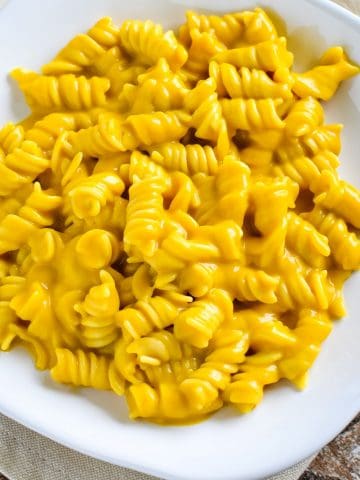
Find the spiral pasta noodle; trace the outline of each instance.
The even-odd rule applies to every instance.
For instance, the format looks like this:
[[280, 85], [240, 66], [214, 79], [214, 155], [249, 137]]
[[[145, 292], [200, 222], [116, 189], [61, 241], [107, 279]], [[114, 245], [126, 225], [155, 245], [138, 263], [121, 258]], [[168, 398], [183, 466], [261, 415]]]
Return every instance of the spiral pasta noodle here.
[[4, 275], [0, 281], [0, 307], [1, 311], [0, 330], [0, 350], [6, 351], [10, 349], [13, 341], [16, 337], [16, 333], [12, 330], [12, 326], [16, 324], [17, 318], [15, 311], [10, 307], [10, 302], [22, 289], [25, 282], [25, 278], [18, 275]]
[[0, 222], [0, 250], [1, 254], [17, 249], [28, 241], [35, 229], [40, 228], [47, 227], [53, 224], [54, 220], [53, 212], [61, 206], [62, 199], [51, 191], [42, 191], [40, 183], [35, 183], [33, 191], [26, 200], [24, 204], [19, 210], [17, 214], [9, 214]]
[[31, 110], [30, 117], [18, 123], [8, 122], [0, 131], [0, 350], [7, 351], [19, 345], [28, 349], [38, 369], [49, 370], [53, 380], [66, 385], [111, 391], [126, 398], [130, 417], [174, 424], [201, 420], [229, 403], [245, 414], [259, 405], [268, 386], [285, 379], [298, 388], [305, 388], [309, 371], [332, 328], [333, 320], [346, 314], [342, 289], [351, 272], [360, 269], [360, 191], [338, 176], [342, 124], [326, 124], [323, 102], [333, 97], [341, 82], [359, 73], [340, 45], [328, 49], [317, 64], [305, 72], [292, 71], [294, 56], [267, 12], [258, 8], [221, 15], [187, 11], [185, 22], [175, 33], [149, 20], [127, 20], [117, 26], [108, 16], [71, 40], [38, 72], [17, 68], [11, 73]]
[[324, 116], [323, 110], [321, 105], [314, 97], [308, 97], [295, 103], [291, 109], [285, 120], [285, 128], [289, 135], [296, 136], [302, 136], [308, 133], [318, 126], [322, 124]]
[[21, 144], [5, 157], [3, 162], [0, 165], [0, 196], [5, 196], [32, 182], [37, 176], [45, 171], [49, 166], [49, 160], [44, 155], [42, 151], [35, 142], [28, 140], [24, 140]]
[[[126, 250], [130, 253], [135, 249], [135, 253], [138, 249], [143, 255], [152, 256], [157, 248], [160, 237], [162, 233], [162, 226], [164, 222], [163, 200], [164, 184], [155, 177], [149, 179], [145, 179], [141, 182], [133, 184], [129, 192], [130, 196], [129, 203], [127, 210], [127, 221], [124, 233], [124, 241]], [[148, 232], [148, 236], [144, 236], [145, 232]]]
[[42, 150], [46, 152], [52, 150], [57, 140], [63, 132], [72, 131], [77, 131], [94, 125], [99, 115], [99, 111], [95, 109], [95, 110], [89, 112], [57, 113], [51, 113], [35, 123], [30, 129], [25, 132], [25, 139], [35, 142]]
[[182, 70], [182, 73], [187, 81], [194, 83], [201, 79], [205, 79], [207, 76], [209, 62], [213, 56], [223, 51], [225, 47], [216, 37], [212, 32], [201, 32], [197, 29], [191, 29], [189, 33], [191, 38], [190, 42], [191, 44], [189, 49], [188, 58]]
[[229, 295], [221, 290], [214, 289], [204, 298], [193, 303], [190, 308], [181, 313], [175, 321], [174, 328], [174, 332], [177, 338], [189, 344], [198, 348], [205, 348], [216, 331], [224, 320], [232, 314], [232, 303]]
[[230, 50], [225, 50], [214, 56], [214, 60], [220, 63], [229, 63], [239, 68], [241, 67], [254, 68], [273, 72], [282, 67], [290, 67], [292, 64], [293, 56], [286, 48], [286, 40], [283, 36], [274, 40], [266, 40], [255, 45], [241, 47]]
[[52, 378], [59, 382], [79, 386], [108, 390], [110, 389], [110, 383], [108, 378], [109, 364], [109, 359], [104, 356], [95, 355], [93, 352], [87, 353], [81, 350], [73, 352], [67, 349], [60, 348], [55, 351], [57, 359], [56, 364], [51, 371]]
[[187, 47], [191, 40], [190, 35], [190, 30], [197, 30], [200, 32], [206, 32], [213, 31], [218, 39], [225, 45], [229, 47], [242, 37], [243, 31], [243, 23], [241, 14], [236, 13], [234, 14], [226, 14], [222, 16], [212, 15], [202, 15], [192, 11], [188, 11], [186, 14], [187, 22], [180, 27], [179, 38]]
[[339, 218], [333, 213], [325, 211], [318, 207], [315, 207], [311, 212], [302, 214], [302, 217], [312, 224], [323, 235], [327, 238], [331, 253], [339, 264], [346, 270], [355, 270], [359, 268], [360, 256], [360, 241], [354, 232], [350, 232], [346, 223], [343, 219]]
[[146, 301], [139, 301], [133, 306], [118, 312], [116, 319], [117, 323], [125, 331], [134, 338], [138, 338], [149, 334], [155, 329], [162, 329], [172, 324], [179, 313], [180, 308], [165, 298], [159, 296], [155, 296]]
[[101, 19], [85, 34], [80, 34], [73, 38], [57, 55], [53, 60], [42, 68], [42, 72], [46, 75], [57, 75], [67, 73], [71, 73], [80, 72], [92, 65], [97, 58], [109, 48], [115, 46], [118, 42], [118, 28], [113, 25], [111, 18], [106, 17]]
[[314, 184], [323, 171], [335, 171], [339, 164], [337, 156], [329, 151], [323, 151], [311, 158], [303, 156], [297, 157], [291, 161], [287, 161], [283, 163], [273, 165], [273, 171], [275, 175], [281, 177], [285, 176], [290, 178], [299, 185], [300, 189], [304, 190]]
[[144, 113], [156, 111], [166, 111], [181, 108], [188, 91], [187, 87], [180, 76], [172, 72], [168, 64], [164, 58], [160, 58], [156, 66], [150, 72], [139, 75], [139, 84], [135, 85], [128, 83], [125, 84], [119, 97], [120, 107], [123, 111], [134, 113]]
[[352, 76], [357, 74], [357, 67], [353, 65], [348, 61], [342, 47], [333, 47], [326, 51], [320, 60], [320, 65], [306, 72], [293, 75], [296, 79], [292, 90], [300, 97], [305, 97], [310, 96], [324, 100], [329, 100], [334, 94], [338, 87], [340, 82]]
[[[20, 72], [15, 70], [12, 73], [13, 78], [19, 78], [19, 85], [24, 94], [28, 104], [34, 111], [43, 109], [52, 110], [60, 110], [64, 109], [73, 110], [85, 110], [102, 106], [106, 103], [106, 93], [110, 87], [110, 81], [106, 78], [96, 77], [92, 77], [88, 79], [84, 76], [76, 76], [72, 74], [65, 74], [58, 77], [52, 76], [40, 76], [36, 75], [33, 79], [31, 73]], [[27, 77], [30, 77], [27, 82]]]
[[124, 143], [128, 148], [136, 148], [139, 146], [149, 146], [158, 143], [162, 143], [166, 141], [175, 141], [180, 139], [185, 135], [190, 118], [185, 112], [179, 111], [171, 111], [167, 112], [157, 112], [150, 114], [130, 115], [125, 122], [124, 126], [126, 130], [124, 134]]
[[164, 33], [161, 25], [155, 24], [149, 20], [143, 22], [130, 20], [124, 22], [120, 28], [119, 37], [124, 48], [129, 54], [139, 58], [140, 61], [150, 65], [154, 64], [159, 58], [165, 58], [173, 69], [177, 69], [183, 65], [187, 58], [187, 52], [178, 42], [172, 30]]
[[225, 288], [230, 291], [233, 298], [236, 298], [241, 301], [259, 301], [270, 304], [275, 303], [277, 299], [276, 294], [276, 289], [279, 282], [278, 278], [270, 275], [262, 270], [258, 270], [247, 267], [239, 268], [239, 265], [233, 264], [235, 265], [224, 265], [218, 272], [217, 278], [215, 280], [215, 285], [219, 287]]
[[152, 333], [148, 336], [137, 339], [130, 343], [127, 349], [128, 353], [136, 354], [138, 363], [154, 366], [159, 366], [170, 361], [182, 360], [181, 359], [187, 356], [187, 350], [191, 350], [186, 345], [182, 345], [171, 332], [162, 331]]
[[253, 99], [246, 100], [241, 98], [235, 99], [227, 99], [221, 100], [221, 105], [224, 117], [233, 130], [239, 129], [244, 130], [258, 129], [275, 128], [283, 128], [284, 124], [277, 112], [276, 107], [282, 103], [282, 99], [272, 99], [270, 98], [257, 100]]
[[184, 145], [180, 143], [170, 142], [151, 148], [151, 159], [155, 162], [169, 170], [181, 171], [190, 175], [198, 173], [213, 174], [217, 171], [219, 162], [213, 149], [209, 146], [205, 146], [203, 147], [197, 144]]
[[309, 307], [328, 310], [334, 295], [334, 286], [328, 276], [327, 271], [318, 269], [310, 271], [298, 264], [291, 264], [289, 258], [285, 258], [282, 267], [284, 273], [278, 287], [277, 296], [280, 308], [286, 308], [290, 305], [300, 304]]
[[13, 123], [9, 123], [3, 127], [0, 132], [0, 146], [3, 154], [7, 154], [12, 152], [16, 148], [20, 146], [24, 139], [24, 133], [25, 135], [24, 128], [20, 125], [14, 125]]
[[316, 194], [315, 203], [332, 210], [341, 216], [348, 222], [356, 228], [360, 228], [360, 194], [358, 190], [346, 181], [339, 179], [335, 172], [328, 170], [324, 170], [314, 183], [313, 187], [312, 187]]
[[68, 193], [72, 209], [75, 215], [79, 218], [96, 217], [107, 203], [113, 201], [115, 195], [120, 195], [124, 189], [124, 184], [120, 178], [115, 174], [99, 173], [90, 176], [78, 182], [73, 187]]
[[251, 357], [256, 357], [256, 354], [247, 358], [242, 367], [240, 372], [232, 377], [232, 382], [226, 388], [224, 392], [224, 398], [229, 402], [235, 405], [241, 413], [246, 413], [250, 411], [262, 400], [263, 396], [264, 387], [277, 382], [280, 377], [279, 369], [276, 364], [276, 354], [273, 355], [274, 363], [270, 363], [271, 358], [257, 359]]
[[315, 267], [320, 267], [321, 265], [325, 266], [324, 257], [329, 257], [330, 249], [327, 237], [323, 235], [310, 223], [292, 212], [287, 213], [287, 229], [286, 240], [289, 247], [294, 249], [301, 257], [311, 265]]
[[323, 151], [329, 151], [337, 155], [340, 153], [341, 147], [340, 135], [342, 128], [342, 124], [337, 124], [333, 125], [325, 125], [318, 128], [302, 138], [302, 142], [310, 152], [314, 155], [322, 152]]
[[262, 70], [250, 69], [242, 66], [238, 71], [232, 64], [225, 63], [219, 64], [212, 62], [209, 67], [210, 75], [215, 78], [217, 85], [217, 90], [221, 96], [229, 96], [232, 98], [282, 98], [286, 99], [292, 96], [291, 90], [289, 85], [285, 83], [279, 83], [275, 82]]

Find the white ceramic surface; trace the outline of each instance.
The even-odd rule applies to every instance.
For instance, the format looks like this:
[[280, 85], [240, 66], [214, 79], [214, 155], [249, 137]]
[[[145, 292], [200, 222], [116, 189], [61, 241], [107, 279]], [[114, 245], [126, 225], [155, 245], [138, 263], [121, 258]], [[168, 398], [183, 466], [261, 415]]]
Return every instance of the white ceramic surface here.
[[[360, 409], [360, 340], [359, 304], [360, 276], [354, 276], [345, 287], [349, 316], [336, 324], [335, 330], [327, 341], [311, 373], [309, 388], [300, 394], [284, 383], [267, 391], [263, 403], [251, 414], [242, 416], [226, 408], [204, 423], [183, 427], [164, 427], [128, 420], [124, 401], [109, 393], [78, 391], [51, 384], [47, 373], [36, 372], [23, 350], [0, 354], [0, 411], [29, 427], [65, 445], [95, 457], [169, 479], [207, 480], [224, 479], [244, 480], [259, 479], [279, 471], [312, 454], [337, 434]], [[19, 65], [35, 69], [46, 61], [74, 34], [85, 29], [101, 16], [110, 14], [117, 21], [129, 18], [151, 18], [171, 27], [182, 22], [186, 8], [204, 8], [216, 11], [227, 11], [256, 6], [257, 2], [236, 0], [30, 0], [10, 0], [0, 12], [0, 123], [21, 117], [24, 113], [23, 102], [6, 77], [7, 70]], [[295, 52], [301, 66], [309, 66], [329, 45], [343, 44], [353, 59], [360, 63], [360, 53], [354, 48], [360, 44], [360, 20], [327, 0], [260, 0], [260, 5], [269, 7], [286, 20], [290, 46]], [[358, 162], [360, 147], [360, 77], [339, 88], [336, 98], [326, 107], [328, 122], [345, 122], [341, 173], [360, 187], [360, 168]]]

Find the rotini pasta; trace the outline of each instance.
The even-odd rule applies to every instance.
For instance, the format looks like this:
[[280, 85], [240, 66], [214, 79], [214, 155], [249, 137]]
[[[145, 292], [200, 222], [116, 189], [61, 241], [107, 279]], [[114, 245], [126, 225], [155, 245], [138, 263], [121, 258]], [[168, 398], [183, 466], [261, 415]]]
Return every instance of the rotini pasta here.
[[267, 71], [274, 72], [278, 69], [284, 67], [288, 68], [292, 65], [293, 59], [292, 53], [287, 50], [286, 44], [286, 40], [283, 36], [275, 40], [268, 40], [249, 46], [242, 47], [231, 50], [225, 50], [212, 57], [219, 63], [229, 63], [238, 68], [245, 67], [259, 69]]
[[191, 30], [197, 30], [200, 32], [209, 32], [213, 31], [219, 40], [228, 47], [231, 46], [241, 39], [243, 32], [243, 26], [242, 15], [237, 13], [233, 14], [227, 14], [223, 16], [210, 15], [208, 16], [199, 14], [193, 11], [188, 11], [186, 14], [187, 22], [180, 29], [179, 38], [188, 48], [191, 41], [190, 34]]
[[89, 387], [108, 390], [110, 389], [110, 384], [108, 376], [109, 368], [109, 359], [104, 356], [95, 355], [93, 352], [87, 353], [81, 350], [73, 352], [67, 349], [60, 348], [56, 350], [56, 364], [51, 370], [52, 378], [58, 382], [78, 386]]
[[288, 256], [283, 258], [281, 267], [282, 273], [282, 277], [279, 284], [277, 295], [279, 306], [281, 308], [287, 309], [291, 306], [295, 306], [298, 304], [308, 307], [316, 308], [325, 310], [328, 309], [334, 296], [334, 286], [328, 277], [327, 270], [314, 269], [313, 271], [303, 267], [300, 262], [292, 262], [290, 257]]
[[317, 267], [326, 266], [325, 257], [328, 257], [330, 253], [330, 249], [327, 237], [321, 234], [313, 225], [297, 215], [293, 212], [289, 212], [287, 215], [287, 230], [286, 239], [288, 246], [296, 252], [313, 267]]
[[202, 173], [210, 175], [215, 174], [219, 165], [219, 161], [213, 148], [209, 146], [203, 146], [196, 144], [183, 145], [183, 144], [175, 142], [169, 142], [151, 148], [151, 159], [168, 170], [181, 171], [192, 176], [197, 173]]
[[273, 81], [263, 70], [251, 69], [242, 66], [238, 71], [232, 64], [225, 63], [219, 64], [212, 62], [209, 67], [210, 74], [216, 81], [218, 94], [222, 96], [228, 96], [232, 98], [251, 98], [255, 99], [266, 98], [282, 98], [287, 99], [292, 97], [290, 86], [285, 83], [278, 83]]
[[124, 233], [124, 246], [128, 254], [136, 255], [138, 251], [143, 255], [151, 257], [155, 252], [162, 234], [164, 221], [163, 194], [165, 189], [163, 182], [159, 181], [158, 177], [151, 177], [132, 185], [129, 192], [129, 204], [127, 210], [127, 216], [126, 225]]
[[182, 345], [171, 332], [165, 330], [163, 331], [155, 332], [146, 337], [141, 338], [133, 341], [127, 348], [128, 353], [136, 354], [138, 363], [155, 366], [172, 361], [180, 360], [187, 355], [187, 350], [191, 350], [186, 345]]
[[270, 275], [263, 271], [241, 266], [237, 264], [232, 265], [223, 265], [218, 271], [218, 278], [215, 279], [215, 285], [224, 288], [230, 292], [232, 297], [244, 302], [249, 301], [259, 301], [271, 304], [276, 302], [276, 289], [279, 282], [278, 278]]
[[9, 123], [3, 127], [0, 132], [0, 147], [4, 155], [12, 152], [16, 148], [20, 146], [24, 139], [25, 134], [24, 129], [21, 125], [14, 125], [13, 123]]
[[58, 138], [64, 132], [71, 131], [75, 131], [92, 126], [97, 121], [100, 111], [96, 109], [90, 112], [58, 113], [52, 113], [44, 117], [33, 125], [30, 129], [25, 132], [25, 139], [35, 142], [43, 151], [51, 151], [53, 148]]
[[244, 39], [247, 43], [252, 44], [256, 44], [268, 40], [275, 40], [278, 36], [276, 29], [273, 23], [265, 11], [260, 8], [255, 8], [254, 11], [246, 11], [241, 13], [241, 18], [244, 24]]
[[117, 313], [116, 320], [118, 325], [127, 333], [134, 338], [138, 338], [147, 335], [156, 329], [163, 329], [171, 325], [178, 315], [180, 308], [175, 304], [163, 297], [155, 296], [146, 301], [139, 301], [132, 307], [124, 309]]
[[42, 191], [40, 183], [35, 182], [33, 190], [22, 206], [16, 214], [9, 214], [0, 222], [0, 250], [1, 254], [18, 249], [24, 244], [28, 242], [30, 237], [37, 228], [44, 228], [52, 225], [54, 221], [54, 213], [62, 205], [62, 197], [55, 195], [53, 191]]
[[152, 114], [146, 114], [132, 115], [128, 117], [124, 124], [125, 131], [124, 134], [124, 144], [128, 148], [134, 149], [140, 146], [149, 146], [153, 144], [179, 140], [185, 135], [191, 118], [184, 111], [170, 111], [168, 112], [156, 112]]
[[85, 34], [80, 34], [73, 38], [57, 55], [51, 62], [42, 67], [42, 72], [46, 75], [56, 75], [68, 73], [75, 73], [80, 72], [91, 66], [99, 56], [105, 52], [108, 48], [116, 46], [118, 42], [118, 28], [113, 25], [111, 18], [107, 17], [101, 19]]
[[288, 134], [294, 136], [302, 136], [308, 133], [318, 126], [322, 124], [324, 117], [324, 113], [321, 105], [317, 100], [312, 97], [308, 97], [295, 103], [291, 109], [285, 120], [285, 127]]
[[193, 303], [189, 308], [181, 313], [176, 319], [174, 325], [174, 332], [177, 338], [182, 341], [198, 348], [203, 348], [207, 347], [209, 342], [220, 325], [223, 322], [232, 315], [232, 303], [229, 295], [225, 292], [219, 289], [215, 289], [210, 291], [206, 297]]
[[324, 151], [311, 158], [303, 156], [298, 157], [290, 161], [286, 161], [283, 163], [273, 165], [273, 174], [279, 177], [285, 176], [290, 178], [299, 185], [300, 189], [304, 190], [312, 186], [319, 177], [323, 171], [335, 171], [339, 164], [339, 161], [336, 155], [329, 151]]
[[122, 45], [129, 54], [134, 56], [147, 65], [152, 65], [160, 58], [165, 58], [171, 67], [175, 70], [181, 67], [186, 61], [187, 57], [187, 53], [183, 46], [179, 44], [172, 30], [164, 33], [161, 25], [155, 24], [149, 20], [144, 22], [138, 21], [133, 21], [129, 20], [124, 22], [120, 28], [119, 37]]
[[183, 107], [185, 96], [189, 92], [180, 76], [173, 73], [168, 64], [164, 58], [160, 58], [157, 65], [151, 71], [138, 76], [138, 85], [134, 85], [129, 83], [124, 86], [119, 96], [120, 106], [121, 110], [135, 114], [138, 113], [146, 113], [156, 111], [166, 111]]
[[45, 157], [42, 151], [35, 142], [28, 140], [24, 140], [22, 143], [4, 158], [3, 162], [0, 163], [0, 196], [6, 196], [14, 192], [20, 188], [32, 182], [39, 175], [45, 171], [49, 166], [49, 159]]
[[320, 60], [320, 65], [315, 67], [307, 72], [298, 74], [294, 74], [295, 82], [292, 88], [295, 93], [301, 98], [310, 96], [324, 100], [329, 100], [335, 93], [340, 83], [344, 80], [358, 73], [358, 68], [347, 61], [345, 53], [341, 47], [332, 47], [326, 52]]
[[225, 50], [225, 46], [216, 37], [212, 32], [201, 32], [197, 29], [190, 29], [191, 44], [189, 51], [188, 58], [182, 72], [186, 80], [195, 83], [198, 81], [207, 77], [210, 59], [215, 55]]
[[107, 17], [101, 19], [86, 33], [75, 36], [39, 73], [17, 67], [12, 73], [31, 110], [30, 117], [18, 123], [7, 123], [0, 131], [0, 351], [6, 351], [19, 344], [29, 350], [38, 369], [48, 369], [53, 380], [70, 386], [107, 390], [126, 397], [130, 417], [160, 422], [196, 422], [229, 403], [245, 414], [261, 402], [266, 387], [285, 378], [298, 388], [306, 387], [307, 373], [332, 329], [332, 320], [346, 314], [342, 288], [351, 271], [360, 269], [360, 193], [355, 187], [340, 179], [338, 172], [342, 124], [326, 124], [322, 101], [332, 98], [341, 82], [359, 72], [339, 46], [328, 49], [315, 67], [303, 73], [292, 71], [294, 56], [267, 13], [260, 8], [215, 16], [189, 11], [177, 34], [149, 20], [126, 20], [118, 27]]
[[246, 100], [241, 98], [235, 99], [225, 99], [220, 101], [224, 117], [228, 124], [229, 128], [234, 131], [238, 129], [242, 130], [284, 128], [284, 123], [279, 116], [276, 109], [278, 105], [282, 104], [282, 99], [272, 99], [270, 98], [257, 100], [253, 99]]
[[31, 73], [14, 70], [11, 75], [18, 81], [20, 87], [24, 94], [28, 104], [35, 111], [44, 109], [49, 110], [60, 110], [64, 109], [73, 110], [87, 110], [96, 107], [103, 106], [106, 102], [106, 93], [110, 87], [110, 82], [107, 78], [93, 77], [88, 79], [84, 76], [77, 77], [72, 74], [62, 75], [58, 77], [52, 76], [46, 76], [34, 75]]
[[315, 181], [312, 187], [316, 195], [314, 200], [315, 204], [319, 204], [324, 207], [332, 210], [341, 216], [356, 228], [360, 228], [360, 194], [357, 189], [347, 182], [339, 179], [335, 172], [328, 170], [324, 170], [321, 174]]
[[359, 268], [360, 258], [360, 241], [354, 232], [350, 232], [344, 220], [338, 217], [333, 213], [325, 211], [318, 207], [315, 207], [311, 212], [302, 214], [302, 217], [311, 223], [321, 234], [327, 238], [331, 253], [337, 263], [347, 270], [356, 270]]
[[124, 191], [124, 183], [116, 174], [98, 173], [99, 174], [94, 174], [76, 183], [68, 193], [69, 198], [72, 210], [75, 216], [81, 219], [92, 217], [96, 217], [100, 213], [102, 208], [108, 203], [114, 201], [114, 196], [119, 195]]
[[341, 147], [340, 134], [342, 130], [343, 126], [340, 124], [336, 124], [334, 125], [326, 125], [319, 127], [301, 139], [303, 143], [309, 151], [313, 155], [320, 153], [323, 151], [329, 151], [337, 155], [340, 153]]

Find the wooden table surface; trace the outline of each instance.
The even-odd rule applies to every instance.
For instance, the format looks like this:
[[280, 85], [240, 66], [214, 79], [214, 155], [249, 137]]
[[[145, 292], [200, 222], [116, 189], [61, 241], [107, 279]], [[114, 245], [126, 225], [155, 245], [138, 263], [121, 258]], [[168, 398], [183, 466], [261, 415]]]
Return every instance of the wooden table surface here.
[[360, 413], [350, 424], [350, 425], [320, 452], [299, 480], [360, 480]]

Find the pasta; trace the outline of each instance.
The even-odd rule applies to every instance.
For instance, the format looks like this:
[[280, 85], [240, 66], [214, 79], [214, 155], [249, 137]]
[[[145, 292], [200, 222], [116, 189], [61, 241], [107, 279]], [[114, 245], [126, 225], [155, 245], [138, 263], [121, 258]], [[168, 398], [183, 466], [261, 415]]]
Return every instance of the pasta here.
[[176, 33], [150, 21], [126, 20], [118, 27], [107, 16], [69, 42], [39, 73], [20, 68], [11, 72], [32, 112], [29, 118], [17, 123], [7, 123], [0, 131], [0, 350], [7, 351], [18, 344], [30, 350], [37, 368], [49, 370], [54, 381], [68, 385], [106, 390], [126, 397], [130, 417], [165, 423], [198, 421], [228, 404], [245, 414], [260, 404], [267, 387], [284, 379], [301, 389], [306, 386], [309, 370], [331, 330], [334, 319], [344, 316], [343, 284], [352, 272], [360, 269], [360, 191], [338, 176], [342, 124], [326, 124], [323, 102], [333, 97], [341, 82], [360, 72], [340, 46], [330, 47], [314, 67], [305, 72], [292, 71], [294, 56], [264, 9], [212, 15], [190, 11]]
[[267, 40], [263, 42], [256, 43], [255, 45], [245, 46], [230, 50], [225, 50], [214, 56], [214, 60], [220, 63], [229, 63], [239, 68], [243, 67], [260, 69], [274, 72], [278, 69], [284, 67], [288, 68], [292, 65], [293, 59], [293, 54], [286, 49], [286, 40], [283, 36], [274, 40]]
[[340, 82], [358, 73], [357, 68], [347, 61], [344, 51], [341, 47], [332, 47], [326, 52], [320, 60], [319, 65], [307, 72], [294, 75], [295, 82], [292, 90], [301, 98], [310, 96], [324, 100], [328, 100], [333, 96], [337, 89]]
[[47, 152], [52, 150], [58, 138], [64, 132], [75, 131], [92, 126], [100, 113], [95, 110], [90, 112], [57, 113], [51, 113], [35, 123], [30, 129], [25, 132], [25, 139], [35, 142], [43, 151]]
[[20, 125], [14, 125], [13, 123], [9, 123], [3, 127], [0, 132], [0, 142], [1, 150], [3, 155], [10, 153], [16, 148], [19, 147], [24, 139], [24, 128]]
[[239, 71], [231, 64], [224, 63], [219, 65], [213, 61], [209, 67], [209, 73], [216, 80], [218, 93], [223, 96], [229, 96], [232, 98], [244, 97], [242, 98], [292, 98], [290, 86], [286, 83], [274, 82], [263, 70], [251, 69], [242, 66]]
[[5, 157], [4, 160], [0, 165], [0, 196], [4, 197], [32, 182], [39, 175], [45, 171], [49, 166], [49, 159], [45, 157], [42, 150], [35, 142], [28, 140], [24, 140], [21, 144]]
[[209, 341], [220, 325], [223, 322], [232, 315], [232, 303], [229, 295], [222, 290], [213, 289], [209, 294], [200, 300], [195, 301], [188, 309], [178, 315], [174, 323], [174, 332], [176, 337], [186, 343], [199, 348], [204, 348], [208, 346]]
[[138, 76], [138, 85], [129, 84], [125, 84], [119, 97], [121, 105], [120, 108], [126, 112], [137, 113], [142, 113], [156, 111], [166, 111], [174, 109], [181, 108], [188, 90], [185, 83], [177, 75], [172, 72], [168, 63], [164, 58], [160, 58], [156, 66], [148, 72]]
[[187, 61], [187, 53], [184, 47], [180, 45], [172, 31], [164, 33], [162, 27], [149, 20], [144, 22], [129, 20], [123, 23], [119, 32], [119, 38], [125, 50], [132, 56], [138, 57], [139, 61], [148, 65], [152, 65], [160, 58], [164, 58], [174, 70], [180, 68]]
[[169, 142], [151, 148], [151, 159], [168, 170], [180, 171], [190, 175], [193, 175], [197, 173], [211, 174], [215, 174], [219, 165], [219, 161], [213, 148], [207, 145], [203, 146], [196, 144], [183, 145], [182, 143], [173, 142]]
[[65, 349], [60, 348], [56, 350], [57, 363], [51, 370], [52, 379], [62, 383], [68, 383], [77, 386], [84, 386], [107, 390], [110, 389], [110, 383], [108, 378], [109, 364], [108, 357], [96, 355], [93, 352], [87, 353], [81, 350], [75, 352]]
[[57, 75], [67, 73], [81, 72], [92, 65], [98, 57], [108, 49], [117, 45], [118, 41], [119, 29], [113, 25], [111, 18], [107, 17], [101, 19], [85, 34], [79, 34], [66, 45], [56, 56], [51, 62], [44, 66], [42, 70], [45, 75]]
[[277, 112], [277, 107], [282, 104], [282, 99], [271, 99], [271, 98], [256, 100], [252, 98], [247, 100], [240, 98], [238, 99], [225, 99], [221, 101], [221, 105], [224, 117], [232, 130], [246, 130], [259, 129], [282, 128], [284, 124]]
[[33, 233], [35, 229], [51, 226], [54, 221], [53, 213], [61, 206], [62, 200], [60, 196], [55, 195], [53, 191], [42, 191], [40, 183], [36, 182], [33, 186], [33, 190], [25, 201], [23, 206], [19, 210], [17, 214], [9, 214], [0, 222], [0, 250], [1, 254], [18, 249], [24, 244], [26, 244]]
[[66, 109], [71, 110], [85, 110], [104, 105], [106, 102], [106, 93], [110, 87], [110, 82], [107, 78], [93, 77], [88, 79], [84, 76], [77, 77], [72, 74], [62, 75], [58, 77], [52, 76], [42, 76], [21, 70], [14, 70], [12, 75], [18, 82], [23, 91], [28, 104], [35, 111], [45, 109], [48, 111], [53, 109], [58, 110]]
[[305, 98], [304, 100], [300, 100], [294, 104], [286, 118], [285, 127], [289, 135], [297, 137], [305, 135], [311, 131], [317, 126], [322, 124], [324, 116], [323, 110], [321, 105], [315, 98], [310, 96]]

